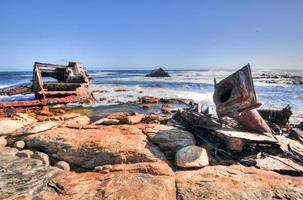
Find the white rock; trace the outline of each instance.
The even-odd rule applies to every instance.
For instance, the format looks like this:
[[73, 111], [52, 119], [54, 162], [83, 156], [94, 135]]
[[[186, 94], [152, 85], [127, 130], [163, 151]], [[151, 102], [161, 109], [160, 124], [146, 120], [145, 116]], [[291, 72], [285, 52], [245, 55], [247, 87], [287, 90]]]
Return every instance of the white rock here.
[[25, 142], [21, 140], [20, 141], [16, 141], [14, 144], [14, 147], [20, 150], [21, 148], [22, 150], [25, 146]]
[[49, 166], [49, 156], [46, 154], [42, 152], [37, 151], [33, 154], [32, 158], [40, 160], [47, 166]]
[[33, 154], [33, 152], [29, 150], [23, 150], [18, 152], [15, 154], [19, 157], [22, 157], [31, 158]]
[[92, 124], [94, 125], [98, 125], [102, 124], [107, 125], [114, 125], [119, 124], [120, 120], [116, 119], [113, 119], [103, 118], [99, 120], [98, 120]]
[[67, 162], [63, 161], [58, 161], [60, 162], [56, 163], [55, 167], [56, 167], [65, 171], [70, 171], [70, 166]]
[[0, 120], [0, 136], [5, 135], [10, 135], [14, 133], [19, 129], [23, 128], [24, 127], [24, 123], [20, 121], [16, 120], [6, 119], [2, 120]]
[[203, 167], [209, 165], [209, 162], [207, 152], [205, 149], [200, 147], [191, 145], [178, 150], [175, 156], [177, 166], [185, 168], [196, 167]]
[[40, 123], [33, 126], [26, 132], [30, 134], [42, 132], [50, 129], [55, 127], [59, 125], [59, 123], [57, 122], [42, 122], [44, 123]]

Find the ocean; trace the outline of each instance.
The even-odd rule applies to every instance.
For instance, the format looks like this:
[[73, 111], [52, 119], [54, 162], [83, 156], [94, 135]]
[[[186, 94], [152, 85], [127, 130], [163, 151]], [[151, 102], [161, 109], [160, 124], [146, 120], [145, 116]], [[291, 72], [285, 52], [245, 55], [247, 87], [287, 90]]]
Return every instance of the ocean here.
[[[234, 70], [167, 70], [171, 77], [161, 78], [156, 78], [144, 77], [150, 70], [127, 70], [99, 71], [89, 71], [89, 75], [93, 78], [92, 87], [95, 90], [106, 90], [109, 92], [101, 93], [94, 93], [95, 99], [106, 98], [108, 102], [126, 102], [135, 100], [140, 96], [146, 95], [169, 98], [184, 98], [191, 99], [204, 105], [214, 107], [212, 96], [214, 89], [214, 77], [219, 81], [234, 72]], [[303, 85], [274, 84], [261, 82], [259, 79], [254, 79], [254, 83], [258, 101], [262, 103], [262, 108], [279, 109], [284, 107], [288, 104], [290, 104], [294, 113], [291, 119], [292, 123], [297, 123], [303, 120]], [[16, 84], [29, 82], [32, 77], [32, 72], [0, 72], [0, 88]], [[266, 73], [285, 74], [285, 71], [270, 71], [253, 71], [253, 77]], [[28, 99], [33, 98], [33, 95], [27, 95], [14, 97], [14, 99]], [[299, 71], [287, 72], [287, 74], [303, 76], [303, 71]], [[11, 99], [13, 97], [0, 97], [0, 101]], [[128, 91], [120, 92], [116, 92], [117, 89], [125, 89]], [[104, 103], [96, 103], [94, 107], [106, 104]]]

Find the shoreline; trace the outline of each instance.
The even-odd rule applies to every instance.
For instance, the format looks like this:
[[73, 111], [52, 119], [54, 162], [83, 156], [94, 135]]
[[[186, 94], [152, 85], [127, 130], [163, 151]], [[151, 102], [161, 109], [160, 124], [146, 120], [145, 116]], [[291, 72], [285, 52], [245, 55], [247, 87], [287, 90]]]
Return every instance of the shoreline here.
[[[280, 146], [273, 145], [274, 140], [267, 138], [261, 149], [257, 144], [261, 141], [253, 135], [240, 139], [244, 145], [239, 153], [239, 146], [227, 146], [229, 139], [212, 131], [214, 124], [248, 134], [231, 119], [223, 119], [222, 125], [218, 124], [218, 118], [208, 109], [203, 109], [203, 113], [196, 113], [196, 104], [187, 101], [174, 99], [158, 99], [154, 97], [149, 97], [139, 103], [124, 104], [108, 106], [99, 110], [87, 108], [75, 108], [42, 110], [25, 114], [17, 114], [9, 118], [2, 118], [0, 122], [6, 120], [6, 133], [1, 135], [0, 164], [4, 171], [0, 172], [0, 185], [10, 181], [10, 185], [2, 187], [1, 196], [5, 198], [14, 198], [31, 199], [35, 198], [50, 199], [87, 199], [91, 198], [104, 199], [130, 198], [136, 199], [199, 199], [203, 193], [209, 198], [243, 198], [248, 196], [252, 199], [270, 199], [277, 196], [282, 197], [301, 198], [303, 193], [303, 164], [293, 157], [288, 158], [283, 155], [291, 155], [282, 145], [286, 142], [297, 147], [297, 153], [302, 151], [303, 145], [293, 139], [285, 138], [292, 130], [296, 130], [298, 125], [288, 125], [280, 129], [283, 134], [275, 135]], [[181, 150], [193, 160], [182, 160]], [[202, 149], [208, 154], [194, 154]], [[193, 129], [198, 120], [200, 125]], [[192, 148], [188, 154], [186, 148]], [[237, 187], [229, 187], [234, 183]], [[254, 196], [257, 192], [261, 196]], [[211, 131], [206, 131], [206, 126]], [[278, 154], [273, 152], [282, 151]], [[24, 182], [26, 178], [26, 187]]]

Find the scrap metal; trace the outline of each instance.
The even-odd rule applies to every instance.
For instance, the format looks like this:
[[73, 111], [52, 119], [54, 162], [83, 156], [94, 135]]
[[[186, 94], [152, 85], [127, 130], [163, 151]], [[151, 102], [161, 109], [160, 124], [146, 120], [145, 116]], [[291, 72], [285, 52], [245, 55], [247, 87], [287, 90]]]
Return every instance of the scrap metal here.
[[87, 73], [86, 68], [82, 64], [75, 62], [71, 62], [67, 65], [62, 65], [43, 63], [35, 62], [33, 69], [33, 78], [31, 86], [26, 86], [25, 88], [22, 84], [22, 88], [15, 86], [15, 92], [10, 92], [13, 90], [9, 88], [2, 89], [4, 94], [5, 90], [7, 95], [13, 94], [14, 95], [19, 94], [23, 94], [26, 88], [36, 95], [34, 100], [26, 100], [12, 101], [0, 102], [0, 113], [6, 113], [6, 109], [10, 111], [14, 108], [23, 107], [45, 106], [57, 104], [65, 104], [73, 102], [93, 102], [93, 97], [92, 92], [89, 86], [91, 79]]
[[251, 73], [250, 65], [248, 64], [241, 69], [222, 80], [218, 83], [215, 82], [215, 91], [213, 97], [214, 101], [216, 105], [216, 111], [219, 117], [228, 116], [234, 118], [242, 125], [246, 127], [249, 131], [253, 131], [259, 133], [268, 134], [272, 134], [271, 130], [265, 121], [257, 111], [256, 109], [262, 105], [256, 101], [257, 99], [252, 78]]

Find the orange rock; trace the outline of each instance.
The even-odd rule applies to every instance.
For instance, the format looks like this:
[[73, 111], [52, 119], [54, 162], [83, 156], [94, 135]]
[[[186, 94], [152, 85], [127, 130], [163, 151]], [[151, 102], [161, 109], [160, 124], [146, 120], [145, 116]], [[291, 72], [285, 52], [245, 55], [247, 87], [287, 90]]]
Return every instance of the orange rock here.
[[147, 141], [147, 139], [140, 129], [130, 125], [122, 125], [106, 126], [100, 125], [98, 129], [82, 129], [56, 128], [43, 132], [43, 134], [38, 134], [30, 135], [24, 138], [29, 148], [34, 148], [43, 149], [45, 153], [59, 160], [62, 160], [74, 165], [87, 169], [92, 169], [97, 166], [101, 165], [110, 164], [133, 163], [142, 162], [153, 162], [161, 160], [166, 160], [162, 152], [154, 145]]
[[274, 172], [259, 170], [253, 167], [246, 167], [239, 165], [233, 165], [231, 166], [207, 166], [199, 170], [181, 171], [176, 172], [176, 179], [178, 195], [177, 199], [189, 200], [212, 199], [287, 199], [302, 199], [303, 189], [303, 177], [294, 177], [278, 174]]

